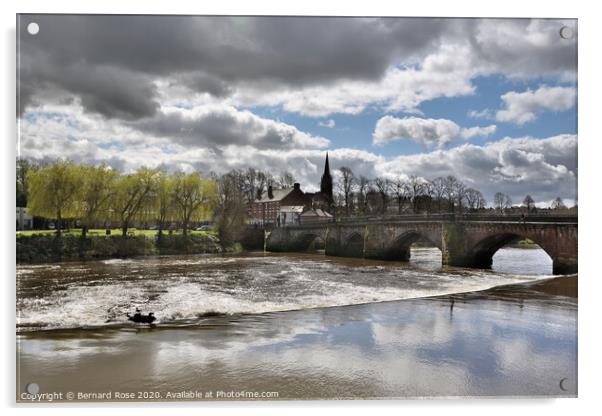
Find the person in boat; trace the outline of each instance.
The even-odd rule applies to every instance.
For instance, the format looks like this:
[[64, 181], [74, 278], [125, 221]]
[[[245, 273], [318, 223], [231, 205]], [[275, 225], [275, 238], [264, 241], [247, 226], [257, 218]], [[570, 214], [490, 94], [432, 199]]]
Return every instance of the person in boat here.
[[128, 319], [136, 323], [146, 323], [150, 324], [157, 319], [155, 317], [153, 312], [151, 312], [147, 315], [143, 315], [137, 307], [134, 316], [129, 315], [129, 312], [127, 315]]

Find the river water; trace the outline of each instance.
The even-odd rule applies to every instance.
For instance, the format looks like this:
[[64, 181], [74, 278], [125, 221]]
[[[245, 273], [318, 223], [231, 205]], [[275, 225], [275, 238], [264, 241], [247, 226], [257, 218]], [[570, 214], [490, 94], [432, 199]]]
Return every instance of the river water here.
[[250, 314], [349, 305], [433, 296], [487, 289], [499, 285], [534, 280], [551, 273], [551, 261], [542, 249], [501, 249], [494, 259], [493, 271], [441, 267], [441, 255], [437, 248], [413, 248], [411, 263], [335, 258], [317, 254], [256, 254], [240, 256], [168, 256], [132, 259], [115, 259], [82, 263], [70, 263], [18, 266], [18, 331], [46, 329], [77, 328], [127, 324], [126, 314], [137, 307], [146, 312], [154, 311], [160, 325], [194, 324], [210, 314]]
[[[21, 395], [27, 383], [36, 382], [42, 392], [109, 392], [113, 397], [84, 397], [79, 400], [122, 400], [115, 392], [156, 392], [155, 400], [174, 400], [168, 393], [233, 391], [278, 392], [277, 399], [429, 397], [436, 396], [574, 396], [576, 392], [576, 300], [561, 296], [492, 298], [435, 297], [488, 289], [498, 286], [551, 278], [552, 262], [543, 250], [503, 248], [496, 254], [492, 271], [442, 267], [439, 249], [416, 248], [409, 263], [333, 258], [318, 254], [269, 254], [168, 256], [23, 266], [17, 267], [18, 401], [28, 401]], [[156, 328], [133, 325], [125, 317], [137, 307], [144, 312], [154, 312], [158, 319]], [[187, 395], [174, 397], [199, 400]], [[149, 400], [135, 395], [132, 400]]]

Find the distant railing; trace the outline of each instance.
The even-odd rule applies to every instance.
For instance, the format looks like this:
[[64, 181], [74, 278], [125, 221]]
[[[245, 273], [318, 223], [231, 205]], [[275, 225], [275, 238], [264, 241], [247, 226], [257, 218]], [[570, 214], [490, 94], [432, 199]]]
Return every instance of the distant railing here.
[[544, 213], [522, 214], [493, 214], [471, 213], [453, 214], [455, 213], [415, 214], [379, 215], [350, 217], [341, 217], [337, 219], [337, 223], [359, 223], [382, 222], [415, 222], [419, 221], [438, 222], [470, 221], [479, 222], [547, 222], [570, 223], [577, 223], [579, 218], [575, 215], [557, 214], [546, 212]]
[[368, 223], [397, 222], [484, 222], [497, 223], [504, 222], [527, 223], [578, 223], [578, 217], [572, 213], [571, 215], [546, 212], [541, 213], [523, 214], [498, 214], [464, 213], [460, 214], [448, 213], [401, 214], [389, 215], [376, 215], [349, 217], [340, 217], [327, 220], [305, 220], [301, 223], [277, 225], [277, 224], [252, 225], [251, 227], [258, 228], [265, 228], [269, 229], [273, 228], [300, 227], [314, 227], [322, 225], [326, 226], [333, 223], [344, 224], [364, 224]]

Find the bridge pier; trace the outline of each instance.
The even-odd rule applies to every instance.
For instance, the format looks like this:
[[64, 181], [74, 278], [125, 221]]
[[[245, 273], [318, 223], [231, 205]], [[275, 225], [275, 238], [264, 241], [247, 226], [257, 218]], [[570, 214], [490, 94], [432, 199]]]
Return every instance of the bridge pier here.
[[266, 250], [277, 252], [305, 252], [312, 247], [312, 242], [323, 240], [325, 247], [325, 254], [331, 256], [350, 257], [385, 260], [409, 261], [410, 257], [410, 248], [412, 243], [421, 239], [429, 240], [442, 251], [442, 265], [473, 268], [491, 268], [494, 254], [502, 247], [521, 238], [528, 238], [540, 246], [553, 259], [553, 274], [571, 274], [577, 272], [577, 222], [568, 222], [509, 220], [503, 217], [497, 221], [467, 220], [433, 220], [416, 218], [411, 221], [402, 222], [372, 221], [361, 223], [318, 224], [307, 226], [274, 228], [266, 238]]
[[577, 259], [571, 259], [553, 258], [553, 274], [574, 274], [578, 272], [578, 268]]
[[570, 274], [577, 273], [577, 226], [562, 224], [547, 225], [531, 224], [485, 225], [458, 222], [442, 224], [442, 264], [451, 266], [488, 269], [492, 267], [493, 257], [500, 248], [519, 237], [529, 238], [540, 246], [549, 255], [553, 262], [553, 274]]
[[[273, 252], [306, 252], [316, 245], [316, 240], [326, 242], [327, 228], [323, 227], [308, 228], [308, 227], [299, 229], [291, 227], [281, 227], [266, 231], [265, 250]], [[328, 244], [325, 244], [326, 251], [328, 251]]]

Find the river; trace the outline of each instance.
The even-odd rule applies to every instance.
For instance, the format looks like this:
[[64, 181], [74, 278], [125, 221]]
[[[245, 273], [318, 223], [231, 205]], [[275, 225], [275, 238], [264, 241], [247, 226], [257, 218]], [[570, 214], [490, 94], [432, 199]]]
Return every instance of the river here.
[[[450, 301], [450, 295], [551, 278], [551, 259], [540, 249], [503, 248], [495, 255], [492, 271], [442, 267], [438, 248], [413, 248], [410, 263], [326, 257], [322, 254], [269, 254], [168, 256], [38, 265], [19, 265], [17, 271], [18, 392], [33, 381], [44, 391], [111, 392], [100, 400], [123, 400], [114, 393], [152, 391], [160, 396], [127, 398], [137, 400], [160, 399], [188, 398], [191, 392], [245, 391], [278, 393], [277, 399], [430, 397], [435, 396], [546, 395], [559, 396], [576, 394], [576, 299], [560, 296], [495, 298], [485, 297]], [[137, 307], [158, 317], [156, 328], [135, 325], [126, 318]]]

